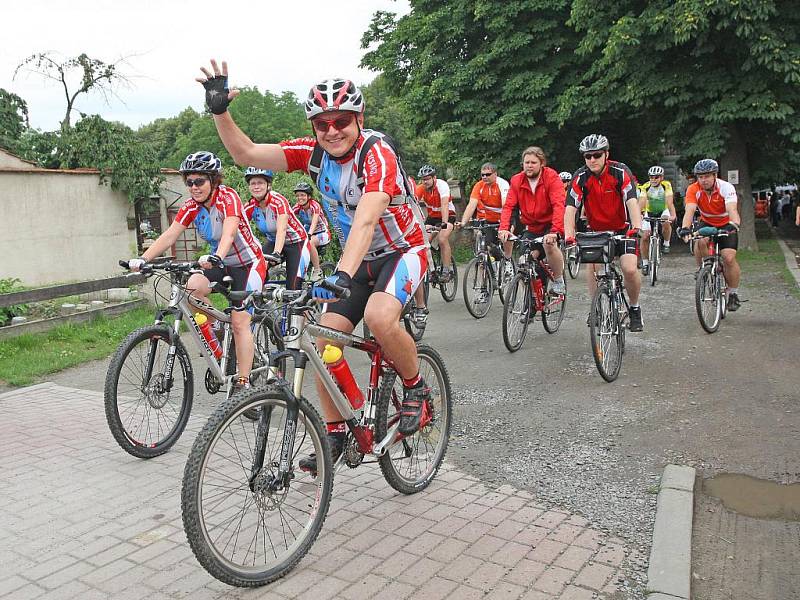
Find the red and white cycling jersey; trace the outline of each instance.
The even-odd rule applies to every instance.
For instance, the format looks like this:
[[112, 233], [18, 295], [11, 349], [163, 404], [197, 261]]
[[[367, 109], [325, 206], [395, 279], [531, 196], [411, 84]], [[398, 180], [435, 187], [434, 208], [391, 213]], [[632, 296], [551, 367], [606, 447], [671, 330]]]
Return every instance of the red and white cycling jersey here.
[[[335, 159], [324, 152], [317, 185], [325, 201], [338, 205], [336, 218], [346, 240], [358, 205], [363, 194], [377, 191], [386, 193], [396, 204], [387, 207], [379, 219], [365, 260], [373, 260], [388, 252], [405, 251], [412, 247], [424, 245], [424, 237], [419, 223], [415, 218], [411, 206], [402, 202], [405, 197], [404, 184], [396, 155], [387, 142], [380, 140], [370, 148], [364, 161], [363, 192], [358, 184], [357, 166], [361, 148], [366, 136], [379, 133], [364, 129], [356, 144], [355, 151], [343, 159]], [[287, 161], [288, 171], [302, 171], [307, 173], [312, 153], [317, 141], [311, 137], [280, 142]]]
[[[320, 204], [312, 198], [304, 204], [296, 203], [292, 208], [295, 214], [302, 223], [308, 232], [312, 235], [322, 233], [329, 233], [328, 223]], [[318, 218], [316, 226], [314, 231], [308, 231], [315, 214]]]
[[186, 201], [176, 215], [175, 221], [187, 228], [194, 224], [203, 239], [210, 244], [212, 253], [216, 253], [223, 227], [223, 221], [228, 217], [239, 217], [238, 229], [228, 254], [223, 259], [224, 264], [230, 266], [247, 266], [256, 261], [263, 260], [262, 250], [252, 231], [241, 200], [236, 191], [220, 184], [209, 200], [201, 204], [192, 199]]
[[292, 244], [300, 242], [308, 238], [304, 227], [295, 214], [288, 200], [282, 195], [271, 190], [265, 198], [265, 207], [261, 207], [255, 198], [251, 198], [245, 208], [247, 218], [253, 220], [260, 231], [271, 241], [275, 240], [277, 229], [277, 218], [281, 215], [288, 216], [285, 244]]

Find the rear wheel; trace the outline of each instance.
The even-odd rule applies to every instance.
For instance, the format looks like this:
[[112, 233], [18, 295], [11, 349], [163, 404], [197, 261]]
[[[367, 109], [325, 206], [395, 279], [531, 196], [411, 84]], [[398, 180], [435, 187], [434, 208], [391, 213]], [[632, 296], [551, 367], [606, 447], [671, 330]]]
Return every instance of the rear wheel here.
[[725, 281], [723, 272], [721, 270], [717, 272], [717, 285], [720, 291], [720, 300], [721, 304], [720, 317], [721, 319], [725, 319], [727, 312], [727, 285]]
[[614, 305], [610, 291], [605, 287], [598, 287], [593, 297], [590, 311], [590, 340], [594, 359], [598, 370], [605, 381], [612, 382], [617, 378], [621, 367], [624, 349], [623, 332], [618, 313]]
[[175, 337], [174, 362], [169, 378], [166, 373], [166, 362], [171, 350], [169, 329], [163, 325], [152, 325], [134, 331], [121, 343], [109, 365], [104, 388], [104, 402], [107, 421], [113, 437], [125, 451], [138, 458], [151, 458], [167, 452], [176, 442], [187, 424], [193, 401], [193, 372], [188, 353], [179, 338]]
[[532, 311], [530, 285], [527, 276], [519, 271], [509, 285], [503, 311], [502, 330], [504, 344], [510, 352], [515, 352], [523, 345]]
[[[409, 436], [396, 435], [395, 442], [378, 461], [386, 481], [396, 490], [404, 494], [414, 494], [426, 488], [434, 478], [444, 459], [448, 445], [452, 411], [452, 399], [449, 376], [446, 367], [439, 354], [428, 346], [422, 345], [417, 348], [421, 376], [431, 389], [431, 400], [427, 407], [431, 419], [416, 432]], [[376, 409], [376, 439], [382, 441], [399, 420], [403, 395], [402, 382], [392, 370], [384, 372]]]
[[545, 293], [545, 307], [542, 313], [542, 322], [545, 330], [550, 334], [554, 333], [559, 329], [564, 317], [567, 297], [567, 293], [561, 294], [557, 294], [552, 291], [554, 283], [553, 279], [547, 278], [547, 289]]
[[474, 318], [479, 319], [485, 317], [491, 308], [493, 297], [493, 279], [488, 271], [490, 267], [485, 259], [481, 257], [475, 257], [468, 264], [465, 270], [463, 284], [463, 296], [467, 310]]
[[717, 289], [717, 283], [715, 275], [712, 271], [711, 265], [706, 264], [697, 274], [695, 294], [696, 311], [701, 325], [706, 332], [713, 333], [717, 331], [721, 317], [721, 295]]

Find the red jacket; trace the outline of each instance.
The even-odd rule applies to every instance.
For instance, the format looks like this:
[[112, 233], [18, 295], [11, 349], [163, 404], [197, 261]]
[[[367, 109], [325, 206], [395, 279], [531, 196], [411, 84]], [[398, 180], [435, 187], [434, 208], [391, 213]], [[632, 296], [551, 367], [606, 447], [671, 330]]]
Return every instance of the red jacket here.
[[563, 236], [564, 230], [565, 194], [563, 184], [557, 172], [549, 167], [543, 167], [534, 193], [524, 172], [520, 172], [511, 178], [510, 186], [502, 212], [500, 230], [509, 230], [514, 209], [519, 206], [521, 220], [527, 230], [538, 235], [549, 233], [557, 233]]

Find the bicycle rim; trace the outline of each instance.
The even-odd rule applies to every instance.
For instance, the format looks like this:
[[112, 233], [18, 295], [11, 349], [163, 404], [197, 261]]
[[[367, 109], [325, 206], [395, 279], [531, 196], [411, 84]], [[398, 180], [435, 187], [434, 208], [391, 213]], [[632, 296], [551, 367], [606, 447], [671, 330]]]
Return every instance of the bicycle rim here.
[[542, 321], [544, 329], [551, 334], [555, 333], [559, 329], [564, 317], [567, 298], [567, 294], [560, 295], [550, 291], [554, 283], [552, 279], [548, 278], [547, 283], [547, 290], [545, 294], [545, 308], [542, 314]]
[[[506, 291], [516, 272], [516, 265], [512, 259], [506, 259], [504, 256], [499, 263], [498, 293], [501, 303], [505, 303]], [[510, 264], [512, 268], [509, 274], [506, 273], [506, 265]]]
[[488, 313], [491, 307], [493, 296], [493, 281], [487, 270], [487, 262], [477, 257], [472, 259], [467, 266], [464, 274], [463, 289], [463, 294], [466, 307], [468, 311], [474, 318], [479, 319], [485, 317]]
[[578, 256], [573, 253], [568, 260], [567, 263], [569, 275], [573, 279], [577, 278], [580, 270], [580, 262]]
[[660, 239], [656, 238], [652, 238], [650, 246], [650, 253], [651, 257], [650, 262], [650, 273], [649, 275], [651, 286], [655, 286], [657, 279], [658, 268], [660, 259]]
[[[170, 346], [168, 329], [164, 326], [149, 326], [133, 332], [120, 345], [109, 365], [104, 388], [104, 399], [107, 422], [115, 439], [126, 452], [140, 458], [150, 458], [165, 453], [178, 440], [187, 423], [193, 401], [193, 374], [189, 357], [183, 345], [178, 340], [174, 360], [171, 379], [166, 378], [165, 369]], [[147, 364], [152, 358], [152, 368], [147, 378]]]
[[599, 287], [596, 291], [592, 300], [590, 316], [590, 340], [594, 359], [597, 369], [605, 381], [612, 382], [617, 378], [621, 367], [623, 349], [621, 343], [622, 330], [609, 290]]
[[[282, 392], [273, 387], [255, 390], [229, 399], [214, 412], [194, 443], [185, 468], [182, 490], [183, 521], [188, 540], [197, 559], [210, 574], [228, 584], [244, 587], [264, 585], [286, 574], [307, 552], [318, 535], [327, 514], [333, 482], [333, 473], [327, 440], [321, 418], [306, 400], [300, 399], [288, 485], [283, 490], [269, 491], [269, 484], [277, 471], [283, 439], [286, 434], [287, 404]], [[297, 468], [298, 457], [312, 453], [324, 459], [318, 461], [318, 471], [315, 477]], [[252, 477], [258, 439], [264, 439], [264, 466]], [[243, 415], [248, 410], [259, 411], [259, 421], [251, 421]]]
[[451, 257], [450, 266], [452, 271], [450, 280], [446, 283], [440, 283], [440, 292], [443, 298], [447, 302], [452, 302], [455, 298], [457, 292], [458, 280], [458, 269], [454, 257]]
[[718, 270], [717, 275], [717, 285], [720, 291], [720, 319], [725, 319], [727, 312], [727, 285], [724, 278], [724, 274]]
[[720, 298], [715, 281], [715, 277], [709, 266], [704, 266], [699, 272], [697, 276], [695, 293], [696, 311], [701, 325], [706, 332], [713, 333], [718, 329], [721, 316]]
[[[417, 493], [429, 485], [440, 468], [447, 450], [452, 414], [452, 397], [449, 377], [446, 367], [438, 353], [428, 346], [420, 345], [418, 351], [420, 374], [431, 389], [431, 402], [429, 406], [432, 417], [428, 424], [412, 435], [404, 437], [402, 441], [390, 447], [385, 455], [379, 458], [379, 464], [386, 480], [394, 489], [405, 494]], [[400, 409], [403, 395], [402, 382], [392, 370], [384, 372], [380, 390], [376, 414], [376, 439], [381, 440], [400, 418]]]
[[517, 273], [508, 288], [507, 300], [504, 306], [502, 325], [503, 341], [509, 351], [515, 353], [523, 344], [528, 327], [531, 308], [531, 301], [529, 288], [530, 284], [526, 276], [522, 273]]

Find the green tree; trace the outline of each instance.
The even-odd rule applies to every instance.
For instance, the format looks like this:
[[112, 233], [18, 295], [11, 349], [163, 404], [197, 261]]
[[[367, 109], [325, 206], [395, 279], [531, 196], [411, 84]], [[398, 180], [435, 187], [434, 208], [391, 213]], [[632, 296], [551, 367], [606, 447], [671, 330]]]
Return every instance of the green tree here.
[[139, 138], [156, 149], [158, 160], [163, 167], [170, 168], [178, 167], [174, 162], [174, 157], [178, 136], [187, 135], [196, 121], [202, 118], [202, 115], [189, 106], [174, 117], [161, 118], [139, 128], [136, 133]]
[[99, 115], [93, 115], [82, 119], [65, 133], [61, 135], [57, 153], [61, 168], [93, 167], [99, 170], [101, 183], [108, 181], [112, 188], [124, 191], [132, 202], [158, 193], [159, 184], [163, 181], [155, 150], [150, 146], [141, 142], [130, 128], [121, 123], [104, 121]]
[[27, 104], [22, 98], [4, 89], [0, 88], [0, 146], [4, 147], [12, 151], [16, 150], [18, 140], [29, 127]]
[[599, 11], [595, 1], [574, 0], [569, 23], [582, 35], [577, 52], [589, 67], [571, 82], [570, 88], [562, 95], [557, 117], [562, 121], [598, 117], [615, 107], [623, 106], [649, 123], [657, 123], [660, 135], [683, 153], [683, 167], [690, 167], [696, 159], [707, 156], [719, 159], [723, 178], [729, 170], [739, 170], [740, 211], [744, 220], [740, 240], [744, 247], [755, 246], [751, 179], [761, 185], [792, 178], [800, 167], [800, 124], [795, 116], [800, 104], [800, 7], [789, 0], [738, 0], [732, 3], [695, 0], [620, 1]]

